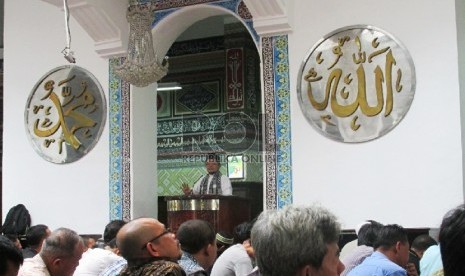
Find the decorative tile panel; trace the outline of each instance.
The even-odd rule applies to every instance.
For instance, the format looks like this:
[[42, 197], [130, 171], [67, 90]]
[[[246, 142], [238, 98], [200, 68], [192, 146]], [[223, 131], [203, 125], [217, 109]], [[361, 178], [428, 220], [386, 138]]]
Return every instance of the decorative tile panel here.
[[117, 219], [122, 217], [122, 186], [122, 178], [121, 165], [122, 156], [121, 152], [122, 148], [121, 114], [122, 116], [121, 107], [121, 81], [117, 79], [113, 72], [112, 67], [120, 63], [120, 59], [114, 58], [109, 60], [109, 96], [110, 94], [109, 103], [109, 138], [110, 142], [109, 145], [110, 157], [109, 186], [110, 220]]
[[275, 117], [276, 128], [277, 172], [277, 204], [279, 209], [292, 203], [292, 186], [291, 163], [291, 149], [290, 102], [289, 70], [288, 47], [288, 41], [287, 36], [276, 36], [272, 38], [273, 50], [273, 56], [274, 88], [276, 114]]
[[264, 147], [266, 159], [265, 169], [266, 167], [265, 182], [265, 205], [266, 209], [277, 209], [276, 176], [277, 167], [276, 169], [276, 143], [275, 118], [275, 102], [273, 64], [273, 41], [271, 37], [262, 38], [262, 50], [263, 72], [264, 109], [264, 130], [265, 128], [264, 137]]
[[129, 154], [130, 150], [129, 137], [130, 132], [129, 109], [129, 84], [123, 82], [113, 72], [113, 66], [122, 64], [125, 58], [114, 58], [109, 60], [109, 92], [110, 96], [109, 103], [109, 125], [110, 169], [109, 198], [110, 208], [110, 220], [119, 219], [130, 219], [130, 158]]

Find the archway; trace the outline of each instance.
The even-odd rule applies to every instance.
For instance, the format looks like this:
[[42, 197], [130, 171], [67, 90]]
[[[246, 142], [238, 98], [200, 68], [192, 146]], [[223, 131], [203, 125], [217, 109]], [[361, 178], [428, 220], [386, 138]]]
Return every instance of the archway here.
[[[290, 100], [287, 46], [287, 36], [275, 36], [259, 38], [253, 35], [260, 50], [262, 65], [262, 83], [263, 119], [264, 131], [263, 135], [264, 149], [263, 155], [264, 165], [265, 208], [270, 209], [281, 207], [292, 202], [291, 152], [290, 141]], [[131, 202], [131, 188], [130, 171], [131, 161], [129, 145], [131, 121], [139, 118], [130, 118], [129, 85], [121, 82], [110, 72], [110, 177], [110, 218], [130, 218]], [[228, 14], [234, 14], [254, 34], [251, 17], [243, 1], [234, 0], [182, 7], [171, 6], [157, 12], [157, 18], [152, 32], [155, 38], [154, 44], [159, 56], [164, 56], [170, 46], [182, 32], [194, 22], [213, 15]], [[118, 59], [112, 59], [110, 63], [117, 63]], [[160, 37], [164, 37], [161, 42]], [[133, 155], [133, 159], [138, 157]]]
[[159, 220], [163, 222], [166, 207], [165, 196], [180, 196], [180, 186], [185, 183], [191, 185], [205, 175], [204, 157], [214, 151], [220, 157], [221, 165], [220, 172], [229, 177], [233, 185], [233, 195], [249, 199], [252, 217], [257, 216], [263, 209], [263, 152], [261, 118], [260, 59], [255, 42], [248, 31], [241, 22], [232, 15], [224, 14], [207, 17], [194, 23], [182, 33], [172, 45], [167, 54], [170, 62], [168, 74], [159, 81], [158, 85], [163, 91], [157, 91], [157, 150], [158, 198]]

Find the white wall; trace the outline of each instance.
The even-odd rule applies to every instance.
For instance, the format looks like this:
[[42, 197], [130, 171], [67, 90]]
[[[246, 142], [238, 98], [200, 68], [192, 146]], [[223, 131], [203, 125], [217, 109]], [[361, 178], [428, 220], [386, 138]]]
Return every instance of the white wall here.
[[[457, 31], [458, 47], [460, 49], [464, 49], [465, 45], [465, 1], [460, 0], [456, 0]], [[463, 50], [458, 52], [459, 77], [460, 89], [460, 105], [465, 107], [465, 54]], [[461, 119], [462, 133], [462, 148], [465, 143], [465, 138], [463, 134], [465, 133], [465, 121]], [[461, 107], [461, 118], [465, 118], [465, 109]], [[463, 161], [465, 157], [462, 153], [462, 172], [465, 168], [465, 164]], [[463, 194], [465, 199], [465, 184]]]
[[[5, 63], [4, 86], [4, 133], [3, 156], [3, 216], [14, 204], [23, 203], [29, 210], [34, 224], [44, 223], [53, 229], [62, 226], [71, 228], [82, 234], [91, 233], [103, 234], [104, 226], [109, 222], [108, 177], [109, 165], [108, 148], [108, 120], [99, 142], [87, 155], [74, 163], [59, 165], [47, 162], [35, 152], [28, 140], [24, 124], [24, 113], [27, 99], [36, 82], [48, 71], [58, 66], [68, 64], [61, 53], [66, 44], [63, 11], [55, 6], [36, 0], [5, 0]], [[94, 43], [71, 16], [70, 23], [72, 39], [71, 49], [75, 52], [77, 64], [93, 73], [102, 85], [108, 101], [108, 62], [95, 54]]]
[[[374, 219], [384, 223], [397, 223], [407, 227], [437, 227], [446, 211], [463, 201], [461, 132], [457, 59], [457, 45], [454, 1], [412, 0], [408, 1], [398, 0], [383, 1], [363, 0], [344, 1], [336, 0], [294, 0], [288, 7], [293, 29], [289, 37], [291, 87], [292, 127], [293, 193], [295, 203], [319, 202], [334, 211], [344, 224], [344, 228], [353, 228], [363, 219]], [[359, 144], [344, 144], [330, 140], [317, 133], [305, 119], [298, 104], [296, 89], [299, 66], [312, 46], [327, 33], [342, 27], [357, 24], [373, 25], [390, 33], [402, 41], [412, 56], [416, 68], [417, 86], [414, 100], [407, 115], [396, 128], [383, 137], [373, 141]]]

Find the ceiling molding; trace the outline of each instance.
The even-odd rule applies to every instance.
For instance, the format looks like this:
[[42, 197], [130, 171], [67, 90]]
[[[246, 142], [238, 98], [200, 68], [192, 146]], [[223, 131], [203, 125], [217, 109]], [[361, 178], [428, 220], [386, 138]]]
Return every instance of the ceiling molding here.
[[[94, 41], [95, 50], [101, 57], [105, 58], [125, 55], [127, 50], [127, 40], [129, 28], [126, 18], [126, 12], [128, 3], [127, 0], [68, 0], [69, 13], [88, 34]], [[63, 0], [41, 0], [58, 7], [63, 10]]]
[[[69, 13], [94, 41], [95, 50], [101, 57], [106, 58], [125, 55], [127, 51], [127, 47], [129, 30], [129, 25], [126, 18], [126, 14], [128, 2], [127, 0], [68, 0]], [[259, 36], [270, 36], [290, 33], [291, 31], [283, 0], [243, 0], [253, 17], [254, 28]], [[63, 0], [40, 0], [53, 5], [63, 10]]]
[[280, 0], [269, 0], [265, 1], [261, 0], [243, 0], [245, 3], [253, 18], [253, 24], [254, 28], [259, 36], [269, 36], [282, 34], [286, 34], [291, 32], [291, 27], [289, 23], [288, 17], [285, 10], [285, 4]]

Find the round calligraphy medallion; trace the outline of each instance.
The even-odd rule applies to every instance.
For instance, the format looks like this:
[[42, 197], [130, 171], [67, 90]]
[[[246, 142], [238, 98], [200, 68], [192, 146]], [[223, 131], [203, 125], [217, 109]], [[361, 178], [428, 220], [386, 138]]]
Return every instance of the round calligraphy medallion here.
[[25, 123], [29, 139], [37, 153], [46, 160], [55, 163], [70, 163], [79, 159], [89, 152], [96, 144], [103, 130], [106, 117], [106, 103], [103, 89], [95, 77], [88, 71], [76, 65], [65, 65], [54, 69], [47, 73], [36, 83], [27, 101], [25, 112]]
[[303, 113], [312, 126], [325, 136], [337, 141], [352, 143], [363, 142], [375, 139], [384, 135], [394, 128], [408, 112], [414, 97], [416, 81], [415, 70], [411, 56], [405, 47], [391, 35], [375, 27], [358, 25], [341, 28], [329, 34], [314, 45], [300, 67], [297, 88], [299, 102]]

